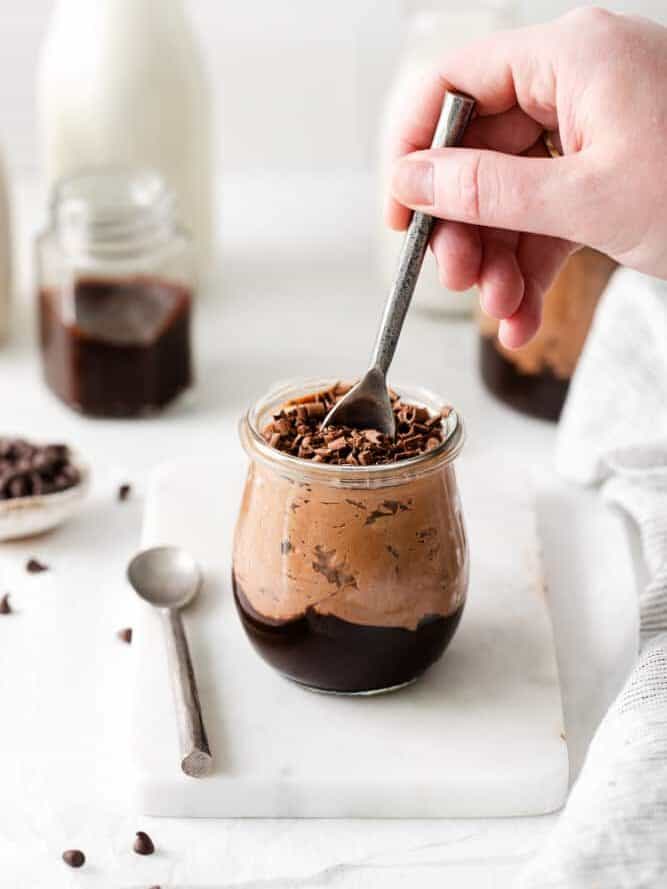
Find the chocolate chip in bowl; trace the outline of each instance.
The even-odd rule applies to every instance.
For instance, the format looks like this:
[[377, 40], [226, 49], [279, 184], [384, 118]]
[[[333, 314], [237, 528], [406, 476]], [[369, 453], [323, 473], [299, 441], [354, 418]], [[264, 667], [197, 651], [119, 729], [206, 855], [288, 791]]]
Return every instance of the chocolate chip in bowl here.
[[69, 447], [63, 444], [44, 444], [31, 442], [23, 438], [0, 437], [0, 540], [18, 539], [42, 533], [55, 527], [71, 516], [78, 508], [88, 490], [89, 472], [82, 460], [73, 454]]

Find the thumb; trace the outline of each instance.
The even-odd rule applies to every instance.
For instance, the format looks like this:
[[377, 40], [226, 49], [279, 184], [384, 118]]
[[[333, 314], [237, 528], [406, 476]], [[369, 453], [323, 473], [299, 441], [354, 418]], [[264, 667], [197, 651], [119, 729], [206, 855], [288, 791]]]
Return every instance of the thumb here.
[[573, 241], [592, 242], [589, 233], [581, 230], [591, 213], [591, 196], [599, 193], [599, 189], [589, 189], [588, 164], [581, 153], [558, 158], [539, 158], [519, 156], [490, 151], [456, 148], [421, 151], [404, 156], [395, 163], [391, 187], [393, 196], [400, 204], [440, 218], [485, 226], [553, 236]]

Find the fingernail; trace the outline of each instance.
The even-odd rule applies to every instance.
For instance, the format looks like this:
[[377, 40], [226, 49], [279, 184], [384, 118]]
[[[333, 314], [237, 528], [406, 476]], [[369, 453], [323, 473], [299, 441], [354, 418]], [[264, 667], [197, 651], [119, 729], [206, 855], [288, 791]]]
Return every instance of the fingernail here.
[[434, 200], [433, 171], [433, 164], [429, 161], [420, 161], [406, 158], [399, 161], [395, 168], [392, 181], [392, 192], [397, 201], [408, 206], [431, 206]]

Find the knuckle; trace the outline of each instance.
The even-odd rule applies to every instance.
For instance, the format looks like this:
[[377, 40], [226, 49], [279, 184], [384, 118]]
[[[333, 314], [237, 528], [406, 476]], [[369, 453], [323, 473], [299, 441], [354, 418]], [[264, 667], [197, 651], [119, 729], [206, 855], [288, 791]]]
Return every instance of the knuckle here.
[[565, 20], [578, 25], [588, 24], [595, 26], [606, 23], [611, 19], [615, 18], [613, 14], [604, 7], [594, 6], [582, 6], [570, 11], [563, 16]]
[[458, 200], [463, 217], [469, 222], [478, 222], [480, 218], [480, 179], [481, 155], [476, 152], [470, 155], [469, 160], [461, 165], [457, 184]]
[[506, 199], [503, 194], [503, 186], [493, 152], [478, 152], [473, 158], [466, 173], [462, 187], [466, 190], [469, 221], [481, 224], [493, 224], [498, 218]]
[[575, 9], [564, 16], [564, 21], [571, 26], [578, 37], [587, 41], [593, 41], [603, 45], [615, 40], [622, 29], [622, 21], [617, 14], [601, 7], [593, 6], [588, 6]]

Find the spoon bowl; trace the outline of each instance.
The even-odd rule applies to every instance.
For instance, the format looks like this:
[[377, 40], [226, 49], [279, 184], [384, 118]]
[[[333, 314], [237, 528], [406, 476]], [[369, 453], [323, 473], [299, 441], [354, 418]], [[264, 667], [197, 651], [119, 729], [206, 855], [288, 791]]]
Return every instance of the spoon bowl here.
[[137, 594], [150, 604], [158, 607], [181, 609], [193, 601], [202, 586], [202, 575], [198, 564], [188, 552], [176, 546], [161, 546], [145, 550], [136, 555], [129, 564], [127, 573], [129, 581]]
[[323, 423], [323, 428], [332, 425], [349, 427], [359, 429], [376, 429], [393, 439], [396, 433], [395, 419], [385, 377], [377, 368], [371, 368], [361, 380], [334, 405], [327, 415]]

